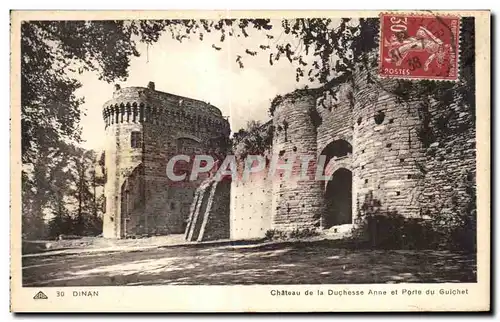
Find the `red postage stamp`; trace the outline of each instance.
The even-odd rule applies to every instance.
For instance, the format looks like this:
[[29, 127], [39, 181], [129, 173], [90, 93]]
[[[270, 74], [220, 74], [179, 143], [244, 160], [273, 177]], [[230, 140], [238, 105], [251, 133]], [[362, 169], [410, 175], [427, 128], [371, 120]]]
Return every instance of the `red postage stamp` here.
[[459, 41], [460, 18], [455, 16], [423, 15], [417, 15], [397, 13], [383, 13], [380, 17], [381, 22], [379, 75], [383, 77], [411, 79], [445, 80], [454, 81], [458, 79]]

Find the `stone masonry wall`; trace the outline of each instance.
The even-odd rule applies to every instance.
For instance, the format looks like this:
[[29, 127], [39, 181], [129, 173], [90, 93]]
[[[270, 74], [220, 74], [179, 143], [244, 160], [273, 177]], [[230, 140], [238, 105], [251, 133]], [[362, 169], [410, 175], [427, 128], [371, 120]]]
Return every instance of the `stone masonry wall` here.
[[271, 181], [267, 177], [267, 170], [264, 174], [256, 175], [251, 175], [248, 180], [233, 180], [231, 187], [231, 211], [230, 215], [231, 231], [231, 239], [237, 240], [244, 239], [263, 238], [267, 230], [271, 229], [272, 185]]
[[105, 184], [106, 211], [103, 220], [103, 236], [110, 238], [119, 238], [122, 234], [121, 230], [122, 220], [122, 199], [121, 190], [126, 178], [130, 175], [135, 168], [141, 164], [142, 160], [142, 151], [130, 148], [130, 136], [132, 131], [142, 131], [142, 124], [131, 123], [133, 124], [111, 124], [106, 130], [107, 139], [106, 144], [105, 163], [107, 170], [107, 181]]
[[[154, 84], [150, 84], [148, 88], [132, 87], [116, 90], [112, 99], [104, 104], [103, 114], [107, 133], [106, 166], [108, 175], [106, 185], [106, 212], [104, 220], [104, 236], [111, 238], [122, 238], [125, 234], [122, 217], [128, 217], [127, 234], [159, 234], [180, 233], [184, 231], [190, 206], [196, 189], [200, 182], [173, 182], [166, 177], [166, 166], [169, 159], [176, 154], [185, 154], [190, 155], [207, 152], [210, 139], [229, 136], [229, 125], [217, 108], [203, 102], [170, 94], [159, 92], [154, 89]], [[139, 164], [143, 165], [144, 190], [139, 197], [133, 194], [129, 198], [143, 197], [145, 201], [142, 205], [129, 209], [126, 215], [122, 202], [121, 190], [124, 182], [130, 174]], [[131, 134], [135, 130], [141, 135], [141, 146], [131, 148]], [[132, 204], [139, 205], [132, 200]]]
[[352, 140], [354, 125], [352, 112], [353, 108], [351, 104], [353, 97], [352, 88], [351, 84], [343, 84], [340, 85], [335, 98], [330, 96], [323, 100], [318, 100], [317, 109], [321, 117], [322, 121], [317, 131], [317, 135], [318, 155], [330, 142], [337, 140], [345, 140], [352, 144]]
[[230, 239], [230, 220], [229, 216], [230, 208], [230, 197], [231, 181], [227, 180], [224, 180], [219, 182], [215, 182], [212, 189], [211, 203], [206, 207], [210, 210], [207, 211], [203, 221], [198, 241], [204, 241], [224, 239]]
[[[457, 207], [463, 209], [474, 202], [475, 171], [475, 131], [474, 114], [468, 107], [454, 103], [443, 107], [431, 100], [429, 104], [422, 99], [400, 100], [395, 93], [397, 80], [385, 80], [369, 81], [368, 71], [359, 69], [356, 73], [352, 83], [340, 85], [336, 99], [317, 104], [313, 97], [288, 95], [276, 108], [273, 119], [275, 131], [271, 154], [279, 156], [282, 162], [286, 162], [292, 155], [311, 154], [319, 156], [330, 143], [341, 139], [352, 145], [352, 154], [339, 158], [333, 157], [325, 167], [329, 175], [342, 167], [352, 172], [353, 218], [359, 216], [362, 205], [368, 196], [380, 202], [383, 212], [390, 212], [409, 217], [425, 218], [443, 212], [456, 211]], [[286, 230], [317, 227], [317, 216], [325, 212], [325, 182], [310, 181], [300, 182], [295, 171], [290, 179], [285, 181], [279, 171], [270, 182], [258, 177], [252, 177], [248, 183], [233, 182], [231, 193], [231, 239], [261, 237], [258, 230], [265, 232], [267, 227], [271, 229]], [[427, 147], [422, 138], [422, 130], [426, 122], [431, 122], [430, 127], [436, 129], [433, 141]], [[312, 124], [310, 112], [315, 107], [321, 119], [319, 126]], [[371, 69], [372, 78], [377, 71]]]
[[[486, 124], [476, 124], [476, 110], [473, 84], [469, 84], [472, 89], [467, 93], [462, 93], [465, 99], [461, 102], [454, 100], [444, 105], [433, 98], [421, 108], [422, 114], [428, 118], [428, 125], [432, 129], [431, 138], [424, 148], [425, 154], [422, 166], [424, 171], [422, 182], [422, 192], [419, 197], [419, 201], [422, 207], [422, 212], [425, 217], [440, 215], [448, 216], [449, 214], [458, 212], [462, 215], [472, 215], [474, 220], [476, 201], [476, 172], [477, 174], [476, 127], [490, 125]], [[460, 58], [460, 73], [473, 81], [475, 72], [475, 60]], [[462, 39], [460, 51], [463, 53], [467, 51], [474, 53], [474, 36], [468, 39]], [[462, 29], [474, 29], [474, 18], [462, 18]], [[442, 98], [450, 101], [449, 97]], [[469, 106], [464, 102], [468, 102]]]
[[[352, 146], [353, 142], [353, 131], [354, 127], [353, 116], [354, 101], [352, 84], [348, 83], [339, 86], [334, 97], [330, 96], [323, 99], [318, 99], [317, 109], [321, 117], [321, 124], [318, 128], [317, 133], [317, 139], [318, 145], [317, 154], [318, 158], [322, 154], [326, 155], [327, 146], [337, 141], [343, 140]], [[352, 164], [352, 152], [350, 154], [339, 158], [333, 157], [326, 162], [325, 167], [325, 175], [332, 176], [338, 169], [346, 169], [350, 171], [352, 176], [351, 189], [354, 196], [357, 194], [356, 189], [358, 180], [356, 176], [356, 172]], [[353, 222], [357, 215], [355, 198], [351, 198], [352, 206], [351, 204]], [[328, 180], [323, 183], [325, 195], [327, 188]], [[329, 215], [326, 208], [325, 216]], [[325, 204], [328, 208], [328, 203], [325, 199]], [[321, 225], [323, 228], [324, 222], [322, 219]]]
[[203, 241], [223, 239], [228, 239], [230, 236], [230, 222], [229, 218], [230, 206], [230, 194], [231, 184], [230, 180], [214, 181], [211, 177], [201, 184], [196, 191], [194, 200], [191, 207], [185, 233], [185, 239], [189, 241]]
[[289, 163], [294, 156], [296, 160], [291, 178], [287, 179], [282, 171], [273, 176], [272, 227], [279, 230], [289, 230], [313, 227], [318, 224], [324, 211], [323, 188], [322, 182], [314, 180], [314, 173], [309, 172], [309, 177], [305, 180], [299, 180], [300, 166], [299, 156], [303, 155], [314, 156], [309, 168], [315, 168], [314, 164], [317, 151], [317, 132], [312, 115], [316, 109], [316, 101], [314, 97], [306, 96], [297, 97], [287, 96], [274, 111], [273, 123], [275, 130], [272, 150], [272, 154], [279, 157], [282, 162]]
[[[353, 143], [354, 167], [357, 190], [356, 200], [358, 208], [362, 205], [368, 195], [379, 201], [384, 210], [398, 213], [407, 217], [420, 216], [420, 206], [418, 202], [418, 196], [421, 190], [421, 172], [419, 166], [423, 157], [422, 145], [418, 138], [417, 131], [418, 127], [421, 122], [417, 108], [419, 101], [406, 104], [400, 103], [392, 92], [395, 80], [382, 80], [378, 83], [368, 82], [367, 69], [357, 71], [354, 80], [354, 108], [353, 112], [354, 128]], [[371, 70], [372, 75], [376, 75], [376, 70]]]
[[[474, 122], [474, 117], [467, 106], [454, 103], [445, 110], [434, 102], [430, 106], [429, 110], [434, 128], [441, 128], [434, 132], [435, 139], [425, 149], [425, 156], [422, 166], [425, 173], [422, 178], [422, 192], [419, 196], [419, 201], [422, 207], [422, 212], [425, 217], [432, 216], [438, 213], [447, 214], [453, 211], [461, 211], [465, 212], [467, 208], [475, 206], [476, 168], [476, 130]], [[437, 124], [442, 121], [442, 125]]]
[[[333, 157], [326, 166], [326, 171], [329, 175], [342, 167], [352, 172], [352, 215], [354, 219], [360, 214], [363, 203], [368, 198], [378, 200], [384, 213], [395, 213], [406, 217], [425, 218], [447, 212], [464, 211], [475, 202], [474, 195], [476, 167], [474, 112], [468, 107], [454, 102], [445, 106], [435, 101], [423, 99], [402, 100], [395, 94], [398, 83], [394, 80], [369, 81], [368, 71], [359, 69], [356, 73], [352, 83], [341, 85], [335, 100], [317, 104], [313, 97], [287, 95], [275, 110], [273, 120], [275, 131], [271, 154], [280, 157], [281, 162], [286, 162], [294, 156], [312, 154], [318, 157], [330, 143], [340, 140], [352, 145], [352, 151], [341, 157]], [[263, 237], [267, 229], [287, 230], [318, 227], [317, 218], [325, 212], [325, 182], [311, 180], [300, 182], [295, 167], [292, 177], [286, 180], [278, 172], [273, 178], [254, 176], [247, 182], [233, 182], [231, 189], [231, 239], [245, 239]], [[424, 143], [422, 133], [426, 126], [434, 130], [432, 142]], [[310, 111], [315, 108], [322, 121], [313, 125]], [[344, 237], [349, 235], [351, 227], [334, 227]], [[371, 69], [372, 78], [377, 71]]]
[[[190, 99], [166, 96], [151, 89], [135, 88], [118, 91], [114, 99], [106, 104], [104, 113], [107, 126], [108, 144], [106, 152], [107, 182], [105, 188], [107, 201], [104, 222], [104, 236], [118, 238], [125, 235], [124, 225], [128, 227], [126, 234], [143, 233], [163, 234], [185, 232], [187, 240], [243, 239], [262, 238], [269, 229], [288, 230], [321, 227], [321, 218], [326, 212], [327, 203], [325, 198], [326, 182], [314, 180], [316, 159], [332, 142], [343, 141], [351, 148], [346, 156], [330, 158], [325, 171], [330, 174], [342, 168], [352, 171], [352, 215], [355, 219], [360, 213], [360, 208], [368, 196], [379, 201], [383, 210], [409, 217], [427, 217], [470, 207], [475, 201], [476, 152], [474, 112], [469, 107], [453, 102], [445, 106], [431, 99], [411, 99], [403, 101], [394, 94], [397, 80], [369, 80], [368, 71], [360, 69], [355, 73], [352, 83], [340, 85], [336, 98], [320, 102], [313, 96], [289, 94], [276, 107], [272, 121], [274, 136], [265, 171], [244, 181], [239, 178], [231, 183], [208, 181], [173, 183], [167, 178], [165, 172], [167, 161], [175, 154], [210, 152], [208, 139], [229, 134], [227, 121], [209, 107], [196, 114], [196, 108], [180, 108]], [[291, 178], [285, 178], [282, 170], [268, 177], [272, 156], [279, 157], [280, 163], [286, 163], [295, 158]], [[300, 178], [300, 156], [312, 156], [307, 179]], [[142, 132], [143, 144], [141, 148], [130, 148], [130, 136], [133, 131]], [[426, 143], [422, 135], [422, 128], [432, 131], [432, 140]], [[123, 191], [127, 178], [130, 202], [124, 204]], [[373, 77], [377, 71], [369, 70]]]

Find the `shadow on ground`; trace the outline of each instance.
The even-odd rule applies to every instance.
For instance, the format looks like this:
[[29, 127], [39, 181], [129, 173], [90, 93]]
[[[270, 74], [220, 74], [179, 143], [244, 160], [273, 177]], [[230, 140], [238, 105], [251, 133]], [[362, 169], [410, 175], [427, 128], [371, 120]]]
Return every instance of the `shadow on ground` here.
[[336, 248], [320, 243], [298, 243], [294, 244], [281, 244], [262, 247], [172, 247], [152, 249], [141, 251], [127, 251], [111, 253], [83, 254], [58, 256], [28, 257], [23, 258], [23, 286], [83, 286], [186, 284], [196, 285], [263, 284], [306, 284], [381, 283], [418, 283], [467, 282], [476, 282], [476, 259], [473, 255], [456, 252], [429, 250], [412, 251], [408, 250], [359, 250]]

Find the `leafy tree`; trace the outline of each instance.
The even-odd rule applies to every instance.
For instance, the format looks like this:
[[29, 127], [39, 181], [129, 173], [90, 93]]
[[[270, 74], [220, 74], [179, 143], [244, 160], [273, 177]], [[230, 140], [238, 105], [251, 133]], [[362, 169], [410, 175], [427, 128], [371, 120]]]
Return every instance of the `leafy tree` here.
[[[61, 180], [65, 182], [69, 180], [63, 170], [65, 166], [65, 159], [71, 155], [68, 144], [80, 142], [80, 130], [79, 123], [82, 111], [80, 107], [84, 100], [76, 96], [75, 91], [82, 86], [74, 77], [86, 71], [96, 72], [102, 80], [110, 82], [117, 79], [125, 79], [128, 75], [127, 70], [131, 56], [138, 55], [132, 36], [131, 23], [124, 21], [24, 21], [21, 25], [21, 106], [22, 160], [23, 229], [27, 228], [26, 235], [30, 237], [38, 237], [43, 234], [44, 226], [43, 213], [44, 207], [49, 205], [48, 199], [58, 185], [64, 190], [66, 186]], [[140, 22], [133, 30], [142, 30]], [[53, 181], [57, 177], [59, 181]], [[77, 191], [82, 192], [83, 188]]]
[[126, 78], [131, 55], [138, 55], [124, 21], [26, 21], [21, 24], [21, 71], [22, 155], [23, 163], [33, 163], [40, 149], [59, 148], [59, 141], [66, 140], [78, 142], [80, 138], [79, 124], [81, 113], [80, 106], [83, 102], [83, 98], [77, 98], [74, 93], [82, 85], [73, 77], [78, 73], [91, 70], [97, 72], [100, 78], [106, 81]]
[[[296, 82], [306, 80], [311, 84], [320, 85], [312, 89], [307, 85], [296, 91], [296, 95], [311, 94], [325, 97], [329, 94], [335, 97], [337, 85], [350, 80], [356, 68], [365, 68], [373, 71], [378, 64], [376, 51], [378, 44], [380, 22], [378, 18], [361, 18], [357, 19], [347, 18], [338, 19], [322, 18], [301, 18], [280, 20], [260, 19], [181, 20], [160, 20], [136, 23], [132, 26], [139, 26], [143, 28], [132, 28], [133, 32], [146, 42], [151, 43], [157, 40], [162, 32], [170, 33], [171, 37], [181, 42], [190, 38], [197, 38], [203, 41], [206, 34], [215, 33], [220, 36], [219, 42], [212, 44], [214, 50], [221, 50], [229, 37], [243, 38], [250, 37], [253, 30], [266, 35], [266, 41], [253, 48], [247, 48], [241, 53], [235, 53], [235, 63], [242, 69], [245, 65], [245, 58], [263, 54], [268, 55], [270, 66], [282, 59], [286, 59], [296, 67]], [[393, 89], [388, 89], [378, 82], [376, 76], [368, 73], [368, 82], [378, 85], [379, 90], [389, 91], [405, 102], [416, 97], [435, 98], [443, 107], [455, 102], [468, 106], [471, 114], [475, 113], [474, 84], [474, 18], [462, 18], [460, 54], [461, 58], [460, 73], [461, 77], [458, 83], [426, 81], [413, 82], [402, 80], [397, 81], [397, 86]], [[271, 115], [280, 100], [278, 96], [270, 108]], [[281, 32], [277, 40], [271, 31]]]
[[49, 211], [57, 214], [61, 214], [66, 211], [63, 207], [64, 202], [63, 199], [71, 184], [72, 178], [68, 168], [70, 163], [65, 146], [58, 150], [54, 149], [50, 150], [41, 150], [37, 159], [31, 170], [26, 172], [23, 178], [22, 200], [23, 212], [22, 230], [25, 237], [30, 238], [40, 238], [44, 236], [45, 232], [45, 226], [44, 215]]
[[[22, 111], [23, 163], [31, 163], [38, 147], [56, 146], [59, 139], [79, 140], [80, 105], [83, 101], [75, 96], [74, 91], [82, 85], [72, 77], [72, 73], [91, 71], [97, 72], [100, 79], [109, 82], [126, 79], [131, 56], [139, 56], [136, 46], [136, 40], [150, 44], [156, 42], [164, 32], [180, 42], [195, 37], [202, 41], [207, 33], [216, 33], [220, 36], [218, 44], [212, 44], [213, 50], [221, 50], [228, 37], [249, 38], [251, 29], [266, 35], [267, 42], [260, 44], [255, 48], [247, 48], [243, 53], [236, 53], [235, 62], [244, 69], [244, 56], [253, 56], [266, 52], [269, 56], [269, 62], [272, 66], [276, 60], [285, 59], [296, 66], [296, 81], [306, 78], [311, 82], [316, 81], [323, 85], [312, 92], [334, 91], [335, 85], [349, 79], [357, 65], [376, 65], [376, 57], [369, 55], [378, 47], [379, 18], [358, 19], [344, 18], [337, 20], [325, 18], [278, 20], [263, 19], [176, 20], [92, 21], [29, 21], [22, 24], [21, 44], [22, 54]], [[473, 70], [474, 50], [473, 18], [463, 18], [461, 58], [465, 70], [461, 73], [463, 80], [457, 84], [429, 82], [419, 82], [414, 86], [402, 80], [400, 95], [433, 95], [457, 97], [472, 105], [474, 100], [470, 97], [473, 84], [473, 73], [466, 72]], [[286, 40], [276, 39], [271, 30], [278, 30], [289, 36]], [[306, 56], [312, 57], [312, 62], [306, 62]]]
[[98, 188], [102, 185], [102, 181], [94, 176], [95, 168], [95, 155], [94, 151], [88, 151], [70, 144], [61, 144], [58, 150], [42, 152], [35, 167], [33, 168], [31, 182], [33, 182], [32, 189], [23, 189], [23, 232], [27, 238], [42, 238], [45, 234], [45, 215], [53, 214], [53, 218], [49, 223], [49, 234], [54, 237], [55, 231], [66, 234], [74, 234], [83, 235], [88, 234], [89, 228], [94, 233], [101, 213], [99, 203], [103, 201], [98, 198]]
[[233, 140], [233, 148], [234, 152], [241, 161], [249, 155], [262, 155], [271, 148], [274, 132], [274, 127], [271, 123], [261, 124], [261, 122], [252, 120], [253, 121], [248, 121], [245, 129], [241, 129], [233, 135], [232, 142]]
[[97, 207], [95, 204], [96, 199], [92, 191], [92, 173], [96, 171], [93, 169], [95, 157], [94, 151], [86, 151], [79, 148], [73, 147], [74, 153], [72, 168], [73, 181], [74, 187], [70, 192], [71, 194], [77, 202], [77, 206], [75, 212], [75, 223], [74, 231], [76, 235], [83, 235], [86, 229], [86, 222], [84, 218], [86, 216], [94, 215]]
[[[74, 91], [82, 85], [73, 78], [74, 74], [89, 71], [97, 72], [100, 79], [109, 82], [126, 79], [131, 56], [139, 56], [136, 46], [136, 40], [151, 44], [156, 42], [163, 33], [168, 33], [179, 42], [195, 37], [202, 41], [207, 33], [216, 33], [220, 36], [218, 44], [212, 44], [213, 50], [221, 50], [229, 37], [244, 38], [249, 37], [252, 29], [266, 35], [267, 41], [254, 48], [247, 48], [243, 53], [236, 53], [235, 62], [243, 69], [245, 56], [249, 57], [264, 53], [268, 54], [270, 65], [283, 58], [296, 65], [296, 81], [305, 78], [311, 82], [317, 81], [322, 85], [320, 90], [332, 89], [335, 85], [348, 79], [357, 65], [374, 63], [377, 58], [368, 56], [378, 46], [379, 18], [358, 19], [344, 18], [337, 20], [325, 18], [278, 20], [263, 19], [177, 20], [92, 21], [23, 21], [21, 37], [22, 100], [23, 162], [31, 161], [36, 148], [42, 146], [47, 147], [61, 139], [79, 139], [78, 122], [81, 114], [79, 107], [83, 101], [74, 95]], [[473, 19], [464, 18], [462, 58], [465, 68], [471, 68], [474, 51], [470, 48], [473, 43]], [[271, 30], [278, 30], [289, 36], [286, 40], [276, 39]], [[425, 87], [433, 85], [446, 89], [451, 85], [420, 82]], [[469, 73], [462, 73], [465, 82], [470, 82]], [[466, 88], [461, 88], [461, 95], [467, 95]], [[313, 57], [312, 62], [306, 62], [306, 56]]]
[[49, 221], [48, 228], [48, 235], [52, 238], [57, 237], [62, 234], [66, 234], [68, 235], [73, 233], [74, 222], [67, 209], [62, 196], [59, 196], [57, 203], [57, 211], [54, 217]]

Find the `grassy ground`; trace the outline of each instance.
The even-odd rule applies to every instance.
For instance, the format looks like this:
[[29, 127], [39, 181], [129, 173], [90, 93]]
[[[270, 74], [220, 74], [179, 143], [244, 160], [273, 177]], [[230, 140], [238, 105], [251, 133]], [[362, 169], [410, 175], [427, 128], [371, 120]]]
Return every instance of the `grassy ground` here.
[[329, 242], [315, 242], [311, 243], [275, 244], [255, 247], [211, 246], [194, 247], [190, 246], [157, 248], [140, 251], [128, 251], [32, 257], [23, 257], [23, 285], [28, 286], [85, 286], [130, 285], [191, 284], [332, 284], [353, 283], [472, 282], [476, 281], [476, 260], [474, 256], [461, 253], [444, 251], [362, 250], [345, 249], [334, 247]]

